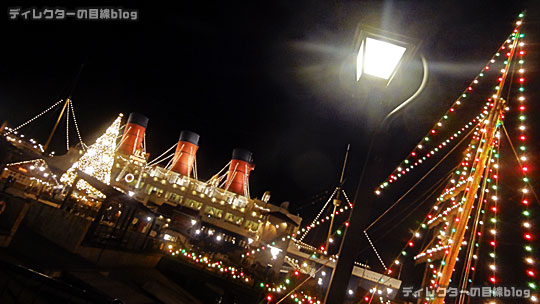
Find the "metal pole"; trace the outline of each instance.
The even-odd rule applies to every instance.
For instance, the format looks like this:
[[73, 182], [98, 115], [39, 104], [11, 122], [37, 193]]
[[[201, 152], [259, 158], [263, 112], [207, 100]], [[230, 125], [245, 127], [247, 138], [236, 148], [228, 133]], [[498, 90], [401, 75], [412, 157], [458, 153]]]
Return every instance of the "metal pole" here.
[[338, 188], [336, 192], [337, 192], [336, 197], [333, 203], [334, 205], [333, 213], [332, 213], [330, 225], [328, 232], [327, 238], [326, 239], [325, 250], [328, 251], [329, 242], [329, 238], [330, 239], [334, 221], [336, 210], [338, 206], [340, 193], [343, 182], [346, 165], [350, 148], [350, 144], [348, 144], [347, 147], [343, 165], [341, 174]]
[[46, 142], [43, 147], [43, 150], [46, 151], [50, 143], [58, 125], [64, 113], [66, 108], [70, 101], [70, 97], [68, 97], [65, 102], [63, 107], [53, 128]]
[[[354, 262], [360, 249], [359, 236], [363, 235], [364, 230], [371, 213], [372, 206], [371, 202], [373, 191], [378, 185], [379, 177], [375, 174], [381, 170], [372, 170], [372, 165], [371, 154], [375, 141], [377, 133], [382, 130], [386, 123], [421, 93], [425, 87], [428, 77], [428, 67], [427, 60], [421, 55], [424, 73], [422, 81], [417, 91], [388, 114], [372, 132], [370, 142], [353, 202], [348, 229], [344, 233], [338, 254], [338, 260], [332, 274], [329, 287], [326, 294], [324, 304], [343, 304], [345, 297], [347, 288], [351, 275], [354, 266]], [[364, 197], [364, 201], [361, 207], [358, 199], [358, 195], [363, 189], [368, 191]], [[364, 182], [364, 176], [367, 171], [373, 174], [368, 180], [368, 182]]]

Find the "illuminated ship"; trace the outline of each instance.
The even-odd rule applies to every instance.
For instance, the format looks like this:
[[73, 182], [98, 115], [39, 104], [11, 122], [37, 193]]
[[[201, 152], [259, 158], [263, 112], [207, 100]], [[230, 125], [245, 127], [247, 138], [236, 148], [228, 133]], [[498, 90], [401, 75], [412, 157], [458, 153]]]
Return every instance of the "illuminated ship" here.
[[[252, 152], [242, 149], [234, 149], [231, 161], [220, 171], [209, 180], [205, 182], [198, 179], [196, 169], [196, 154], [198, 149], [199, 135], [189, 131], [181, 131], [174, 154], [163, 158], [167, 151], [150, 163], [144, 145], [148, 118], [141, 114], [130, 113], [116, 152], [114, 164], [111, 173], [111, 185], [138, 200], [150, 208], [167, 215], [173, 219], [171, 226], [184, 235], [166, 234], [167, 239], [188, 236], [195, 239], [212, 238], [220, 243], [222, 249], [239, 247], [244, 248], [260, 243], [264, 244], [281, 236], [293, 235], [301, 222], [301, 218], [292, 214], [287, 211], [288, 203], [277, 206], [269, 203], [270, 196], [267, 191], [261, 199], [250, 197], [249, 186], [249, 176], [254, 167]], [[163, 166], [156, 164], [161, 157], [163, 161], [170, 157], [167, 165]]]

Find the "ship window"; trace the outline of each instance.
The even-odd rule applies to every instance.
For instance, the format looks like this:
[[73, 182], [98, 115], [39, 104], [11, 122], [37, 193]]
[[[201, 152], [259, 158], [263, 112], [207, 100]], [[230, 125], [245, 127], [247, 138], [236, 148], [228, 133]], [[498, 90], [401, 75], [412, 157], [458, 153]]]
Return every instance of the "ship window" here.
[[243, 208], [247, 206], [248, 202], [247, 198], [242, 196], [237, 196], [239, 197], [230, 197], [232, 198], [231, 203], [236, 207]]
[[171, 192], [169, 192], [168, 195], [168, 200], [173, 202], [177, 202], [183, 197], [181, 196]]
[[254, 222], [249, 220], [247, 220], [244, 225], [245, 227], [246, 228], [250, 230], [255, 231], [258, 229], [259, 225], [259, 223], [258, 222]]
[[153, 189], [155, 188], [150, 184], [147, 184], [146, 188], [145, 190], [146, 194], [151, 194]]
[[218, 209], [211, 206], [207, 206], [204, 211], [205, 214], [209, 215], [214, 217], [221, 218], [223, 214], [223, 210]]
[[194, 209], [199, 210], [202, 208], [203, 204], [200, 202], [191, 199], [187, 199], [183, 201], [183, 205], [190, 208]]
[[160, 189], [156, 187], [154, 187], [151, 194], [155, 194], [157, 197], [161, 197], [162, 196], [164, 191], [162, 190], [164, 189]]
[[243, 217], [239, 216], [233, 214], [228, 212], [225, 216], [225, 220], [229, 222], [237, 225], [241, 225], [244, 219]]

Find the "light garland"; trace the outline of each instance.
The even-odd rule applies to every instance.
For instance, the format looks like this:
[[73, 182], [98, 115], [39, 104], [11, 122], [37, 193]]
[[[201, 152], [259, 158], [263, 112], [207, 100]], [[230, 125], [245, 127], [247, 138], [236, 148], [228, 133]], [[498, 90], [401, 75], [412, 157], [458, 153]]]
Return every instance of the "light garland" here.
[[37, 115], [17, 127], [11, 129], [3, 135], [7, 135], [6, 136], [18, 130], [23, 127], [32, 122], [36, 119], [40, 117], [58, 105], [64, 101], [61, 99], [51, 106]]
[[[434, 125], [430, 130], [400, 164], [400, 165], [395, 168], [391, 175], [387, 178], [385, 182], [381, 183], [376, 190], [377, 195], [381, 194], [382, 190], [388, 187], [390, 183], [394, 182], [399, 178], [403, 176], [433, 155], [437, 151], [442, 148], [441, 144], [445, 143], [449, 143], [448, 140], [444, 140], [433, 149], [420, 158], [416, 158], [424, 148], [430, 144], [432, 137], [439, 133], [437, 130], [443, 127], [445, 122], [455, 113], [456, 108], [460, 105], [464, 98], [467, 98], [469, 93], [473, 90], [474, 86], [479, 85], [479, 79], [484, 77], [486, 71], [490, 70], [491, 64], [496, 62], [495, 58], [500, 56], [500, 52], [498, 50], [481, 71], [466, 88], [447, 111]], [[511, 41], [512, 33], [504, 42], [501, 47], [501, 49], [505, 49], [505, 44], [510, 43]], [[456, 137], [462, 133], [463, 129], [452, 135]], [[410, 170], [403, 170], [403, 168], [407, 168]]]
[[69, 151], [70, 146], [69, 141], [69, 125], [70, 109], [70, 105], [71, 101], [69, 99], [68, 101], [68, 112], [66, 116], [66, 151]]
[[[533, 242], [535, 238], [532, 231], [533, 223], [530, 219], [532, 215], [532, 211], [529, 205], [530, 199], [530, 180], [528, 176], [530, 172], [528, 161], [528, 150], [526, 145], [527, 133], [527, 128], [525, 124], [526, 99], [523, 93], [525, 90], [523, 85], [526, 80], [524, 76], [525, 69], [523, 68], [525, 51], [524, 48], [525, 43], [522, 40], [518, 45], [519, 50], [518, 73], [518, 87], [519, 96], [517, 99], [519, 102], [519, 112], [518, 120], [520, 123], [518, 130], [517, 142], [519, 142], [519, 147], [517, 151], [519, 158], [519, 169], [523, 176], [522, 181], [524, 186], [520, 189], [521, 195], [521, 201], [523, 221], [521, 226], [523, 230], [524, 249], [525, 275], [528, 279], [527, 286], [532, 291], [531, 302], [536, 302], [538, 284], [534, 281], [538, 273], [536, 267], [536, 262], [532, 252], [534, 251]], [[513, 34], [516, 39], [524, 38], [524, 33], [517, 32]]]
[[[497, 249], [497, 229], [498, 199], [498, 186], [499, 178], [498, 180], [499, 173], [498, 173], [500, 165], [499, 163], [499, 159], [498, 157], [496, 163], [494, 164], [495, 170], [491, 177], [492, 177], [494, 181], [493, 190], [495, 190], [495, 194], [491, 197], [491, 201], [492, 207], [490, 208], [491, 214], [490, 222], [492, 227], [489, 232], [491, 236], [491, 240], [489, 243], [492, 248], [491, 254], [489, 254], [491, 261], [488, 266], [489, 270], [491, 274], [489, 278], [490, 283], [495, 287], [498, 281], [497, 276]], [[500, 138], [500, 132], [499, 130], [496, 137]], [[495, 151], [496, 154], [498, 154], [500, 149]], [[488, 191], [490, 189], [485, 189]], [[500, 140], [499, 143], [500, 146]]]
[[166, 251], [173, 257], [180, 257], [185, 259], [191, 262], [196, 264], [203, 265], [205, 270], [214, 270], [225, 274], [229, 274], [230, 277], [245, 284], [252, 285], [253, 280], [250, 276], [245, 273], [243, 269], [232, 266], [227, 266], [223, 261], [219, 260], [220, 261], [214, 260], [207, 256], [196, 252], [195, 251], [179, 247], [180, 248], [175, 248], [171, 244]]
[[[48, 165], [44, 159], [36, 159], [32, 160], [22, 161], [6, 164], [6, 167], [13, 166], [20, 166], [28, 164], [32, 164], [29, 167], [30, 170], [36, 170], [40, 172], [44, 172], [43, 174], [45, 178], [51, 177], [57, 186], [61, 185], [60, 184], [58, 180], [56, 179], [56, 175], [51, 171]], [[50, 184], [47, 182], [42, 181], [41, 179], [34, 176], [29, 179], [34, 179], [40, 182], [41, 183], [45, 183], [48, 185]], [[49, 171], [47, 172], [44, 171]]]
[[[303, 238], [309, 231], [315, 228], [324, 223], [332, 217], [334, 217], [347, 211], [352, 208], [353, 205], [350, 201], [345, 191], [341, 188], [341, 192], [344, 196], [348, 204], [339, 209], [337, 209], [335, 213], [329, 215], [324, 218], [319, 220], [315, 220], [309, 225], [299, 230], [295, 233], [282, 237], [281, 238], [282, 242], [286, 239], [292, 239], [297, 246], [301, 246], [308, 250], [311, 250], [313, 254], [317, 253], [327, 255], [328, 249], [321, 245], [321, 248], [317, 248], [308, 244], [303, 243]], [[267, 243], [257, 248], [252, 249], [244, 253], [241, 257], [249, 256], [265, 250], [270, 250], [271, 247], [276, 245], [276, 241], [272, 241], [274, 242]], [[331, 234], [331, 238], [335, 234], [342, 236], [342, 226], [348, 227], [350, 225], [346, 220], [335, 232]], [[319, 218], [323, 211], [326, 207], [331, 198], [323, 207], [319, 213]], [[297, 238], [301, 233], [305, 233], [301, 238]], [[336, 191], [329, 197], [332, 198]]]
[[74, 108], [73, 103], [70, 99], [70, 103], [69, 106], [70, 106], [76, 131], [79, 141], [81, 143], [81, 147], [83, 148], [84, 152], [87, 148], [86, 144], [84, 143], [81, 136], [76, 118]]

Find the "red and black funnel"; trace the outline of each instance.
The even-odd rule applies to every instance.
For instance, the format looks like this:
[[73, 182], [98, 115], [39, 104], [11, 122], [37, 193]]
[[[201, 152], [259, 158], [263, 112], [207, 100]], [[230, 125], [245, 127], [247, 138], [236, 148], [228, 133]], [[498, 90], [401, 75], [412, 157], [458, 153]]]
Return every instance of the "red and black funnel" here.
[[172, 171], [182, 174], [182, 175], [189, 176], [192, 170], [195, 161], [196, 153], [198, 149], [198, 144], [200, 136], [194, 132], [183, 130], [180, 134], [179, 140], [177, 145], [173, 159], [172, 167]]
[[142, 149], [142, 145], [145, 133], [148, 123], [149, 119], [145, 116], [141, 114], [137, 113], [130, 113], [124, 131], [120, 144], [118, 151], [124, 154], [131, 155], [136, 151], [134, 150]]
[[247, 195], [245, 189], [247, 189], [249, 176], [250, 172], [254, 169], [253, 159], [253, 155], [250, 151], [243, 149], [237, 148], [233, 150], [231, 163], [229, 169], [226, 182], [225, 184], [229, 191], [242, 195]]

